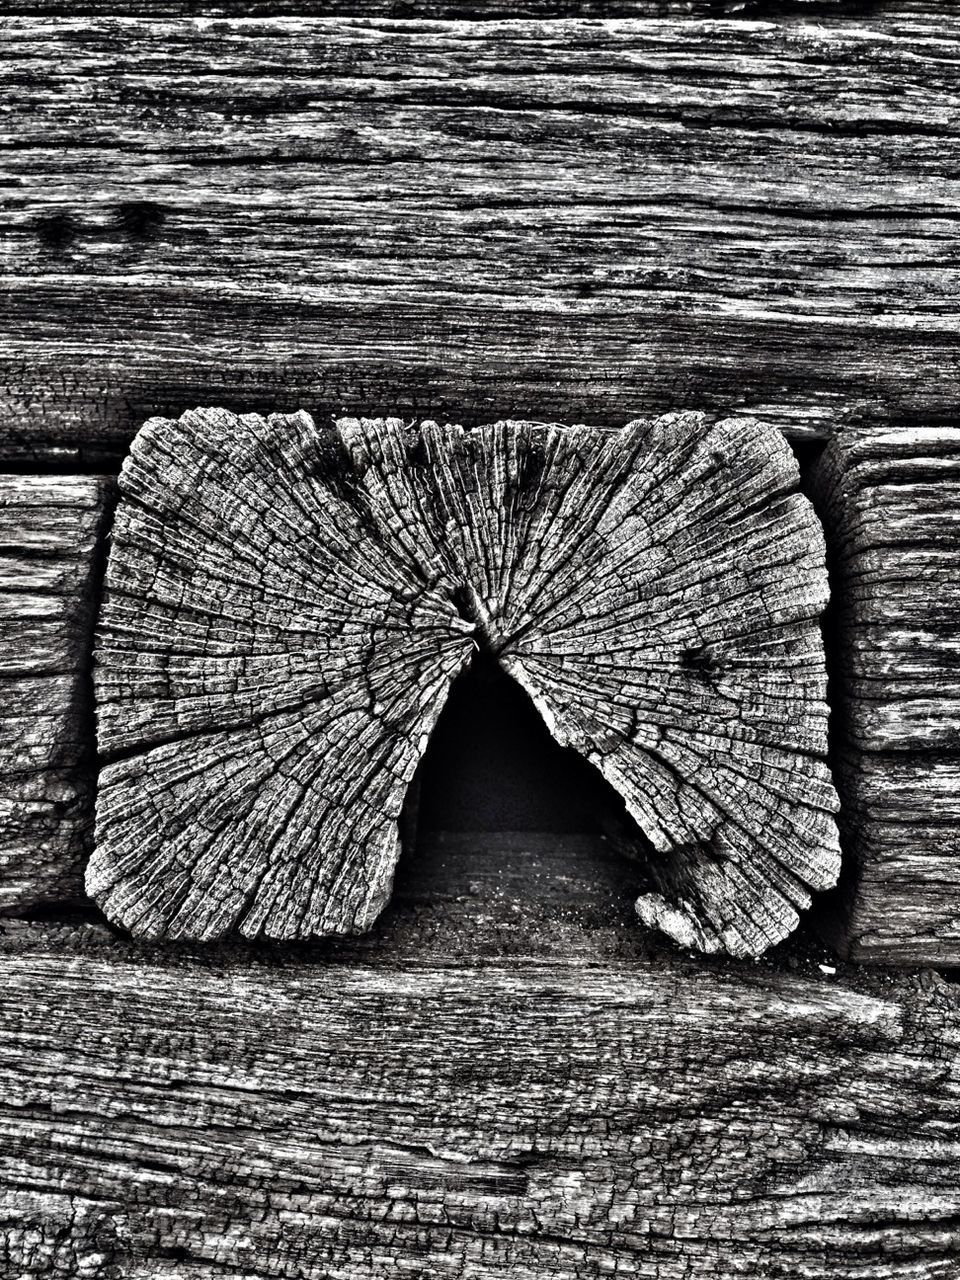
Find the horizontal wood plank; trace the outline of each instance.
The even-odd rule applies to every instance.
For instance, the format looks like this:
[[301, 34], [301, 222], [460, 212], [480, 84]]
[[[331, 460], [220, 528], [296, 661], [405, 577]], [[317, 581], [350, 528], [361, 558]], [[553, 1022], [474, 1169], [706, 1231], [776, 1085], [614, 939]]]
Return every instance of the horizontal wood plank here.
[[507, 1277], [642, 1275], [655, 1280], [743, 1275], [802, 1275], [811, 1280], [949, 1277], [956, 1265], [960, 1120], [958, 997], [934, 975], [899, 981], [808, 966], [795, 975], [729, 962], [721, 968], [614, 949], [621, 928], [600, 851], [516, 837], [494, 846], [442, 840], [401, 886], [397, 911], [364, 940], [297, 952], [139, 947], [86, 928], [9, 927], [4, 938], [0, 1028], [0, 1256], [11, 1273], [200, 1278]]
[[12, 103], [0, 137], [0, 179], [8, 189], [0, 263], [1, 457], [119, 457], [141, 419], [207, 402], [245, 409], [307, 408], [319, 415], [383, 410], [469, 422], [509, 416], [616, 424], [644, 412], [681, 406], [755, 412], [798, 436], [826, 434], [851, 409], [915, 420], [947, 413], [960, 393], [956, 358], [960, 20], [946, 13], [885, 6], [865, 18], [776, 21], [620, 18], [493, 21], [265, 20], [6, 19], [0, 85]]
[[0, 911], [23, 911], [45, 902], [65, 900], [82, 894], [82, 867], [91, 822], [94, 769], [94, 726], [89, 670], [94, 614], [94, 594], [106, 512], [114, 482], [96, 477], [0, 476]]
[[858, 957], [904, 964], [960, 965], [960, 814], [956, 799], [960, 773], [960, 511], [960, 427], [847, 428], [831, 442], [813, 470], [812, 486], [827, 527], [832, 564], [834, 678], [831, 689], [836, 725], [845, 852], [850, 856], [849, 946]]
[[[287, 16], [296, 18], [333, 16], [431, 20], [444, 19], [497, 20], [505, 18], [584, 18], [603, 19], [628, 17], [697, 19], [726, 17], [747, 19], [849, 15], [855, 18], [862, 12], [862, 0], [490, 0], [481, 7], [462, 0], [200, 0], [155, 0], [150, 12], [157, 17], [227, 17], [268, 18]], [[142, 0], [80, 0], [69, 4], [62, 0], [15, 0], [4, 8], [8, 15], [25, 17], [76, 16], [142, 17]], [[936, 0], [872, 0], [870, 10], [929, 13]]]

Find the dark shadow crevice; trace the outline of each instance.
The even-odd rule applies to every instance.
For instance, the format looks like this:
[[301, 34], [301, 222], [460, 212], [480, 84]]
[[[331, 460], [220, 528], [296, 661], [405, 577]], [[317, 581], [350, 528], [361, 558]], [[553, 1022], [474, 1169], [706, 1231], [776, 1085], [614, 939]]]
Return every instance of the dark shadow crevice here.
[[[594, 837], [596, 849], [620, 862], [625, 901], [631, 910], [636, 897], [643, 892], [668, 889], [669, 861], [657, 854], [627, 810], [623, 799], [594, 766], [575, 750], [557, 744], [526, 691], [503, 670], [489, 651], [481, 649], [468, 669], [455, 680], [408, 795], [405, 820], [408, 847], [414, 829], [416, 849], [434, 845], [439, 834], [478, 836], [528, 833], [532, 835]], [[398, 866], [397, 890], [404, 892], [409, 855]], [[608, 879], [609, 869], [601, 869], [598, 851], [597, 873]]]
[[594, 769], [573, 750], [562, 748], [555, 742], [526, 692], [486, 653], [479, 653], [468, 670], [455, 680], [421, 764], [418, 829], [422, 833], [441, 831], [520, 831], [601, 833], [598, 811], [606, 785]]

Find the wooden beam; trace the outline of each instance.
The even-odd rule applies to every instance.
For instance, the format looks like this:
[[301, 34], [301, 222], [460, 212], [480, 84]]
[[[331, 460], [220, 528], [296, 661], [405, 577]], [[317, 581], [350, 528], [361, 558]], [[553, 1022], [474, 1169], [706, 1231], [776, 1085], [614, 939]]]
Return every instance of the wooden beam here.
[[960, 965], [960, 816], [956, 800], [960, 754], [960, 635], [956, 626], [960, 610], [960, 428], [879, 428], [850, 426], [832, 441], [812, 471], [812, 488], [827, 527], [832, 556], [834, 675], [832, 689], [844, 812], [845, 847], [856, 863], [850, 872], [849, 946], [859, 958], [907, 964]]
[[95, 477], [23, 476], [0, 476], [0, 802], [0, 912], [17, 911], [83, 894], [83, 867], [92, 821], [92, 786], [94, 775], [93, 711], [89, 675], [97, 554], [113, 482]]
[[783, 1274], [815, 1280], [946, 1280], [957, 1259], [960, 1010], [954, 989], [934, 976], [897, 980], [866, 973], [838, 978], [803, 960], [793, 975], [729, 961], [720, 969], [660, 955], [645, 960], [611, 914], [605, 891], [580, 891], [595, 852], [514, 837], [500, 847], [459, 844], [427, 849], [395, 912], [370, 936], [318, 950], [149, 948], [111, 939], [103, 930], [22, 926], [0, 938], [0, 1256], [11, 1274], [30, 1278], [59, 1273], [204, 1280], [225, 1276], [287, 1280], [392, 1280], [399, 1275], [512, 1277], [642, 1275], [654, 1280]]
[[792, 932], [813, 891], [834, 885], [839, 869], [834, 792], [826, 762], [826, 673], [818, 618], [827, 598], [823, 539], [790, 449], [776, 430], [748, 419], [709, 420], [694, 412], [636, 421], [615, 432], [528, 422], [502, 422], [481, 427], [350, 419], [319, 428], [306, 414], [260, 417], [207, 409], [145, 424], [122, 471], [98, 633], [95, 680], [101, 762], [96, 841], [86, 883], [110, 919], [141, 936], [210, 939], [237, 929], [247, 937], [302, 938], [368, 929], [389, 899], [404, 799], [453, 681], [480, 653], [523, 688], [558, 743], [588, 759], [619, 796], [649, 882], [636, 904], [641, 920], [690, 947], [756, 955]]
[[[244, 6], [244, 15], [251, 18], [327, 18], [331, 17], [429, 20], [466, 19], [474, 22], [504, 19], [559, 19], [568, 18], [591, 19], [636, 18], [781, 20], [786, 17], [862, 16], [862, 0], [491, 0], [481, 8], [464, 0], [249, 0]], [[78, 0], [77, 4], [56, 0], [13, 0], [4, 8], [8, 15], [42, 17], [62, 13], [64, 17], [90, 16], [143, 18], [139, 0]], [[238, 15], [234, 0], [157, 0], [151, 11], [158, 18], [234, 18]], [[929, 13], [935, 0], [871, 0], [871, 13]]]
[[941, 7], [883, 6], [852, 22], [817, 9], [817, 22], [621, 18], [616, 20], [408, 21], [291, 18], [201, 22], [108, 17], [6, 19], [0, 89], [10, 101], [0, 179], [6, 185], [6, 233], [0, 249], [0, 456], [121, 457], [141, 420], [208, 402], [255, 410], [307, 408], [319, 416], [382, 411], [467, 422], [519, 416], [611, 425], [678, 406], [752, 412], [799, 436], [824, 435], [853, 407], [915, 421], [950, 412], [960, 395], [960, 372], [953, 355], [958, 316], [953, 250], [960, 164], [955, 70], [960, 24]]

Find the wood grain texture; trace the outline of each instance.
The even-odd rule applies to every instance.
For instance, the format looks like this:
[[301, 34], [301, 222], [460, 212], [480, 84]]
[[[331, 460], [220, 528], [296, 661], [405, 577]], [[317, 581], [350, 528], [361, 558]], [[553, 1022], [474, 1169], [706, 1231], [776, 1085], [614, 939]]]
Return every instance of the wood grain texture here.
[[960, 756], [947, 754], [851, 752], [834, 774], [844, 800], [841, 826], [848, 863], [844, 927], [847, 952], [859, 959], [911, 967], [923, 964], [952, 968], [960, 964]]
[[260, 417], [210, 409], [144, 425], [123, 468], [97, 636], [94, 677], [101, 762], [95, 848], [86, 885], [111, 919], [142, 936], [298, 938], [368, 929], [389, 898], [404, 799], [454, 678], [480, 654], [497, 663], [528, 695], [557, 742], [585, 757], [622, 798], [650, 884], [636, 902], [641, 920], [691, 947], [756, 955], [789, 934], [813, 891], [833, 885], [839, 870], [835, 796], [826, 763], [826, 675], [818, 618], [827, 598], [823, 537], [790, 450], [778, 431], [746, 418], [711, 422], [692, 412], [636, 421], [617, 431], [509, 421], [477, 428], [351, 419], [318, 428], [307, 414]]
[[794, 434], [824, 434], [853, 406], [914, 421], [950, 411], [960, 392], [957, 358], [958, 18], [949, 11], [883, 6], [854, 21], [817, 14], [816, 21], [523, 19], [479, 22], [328, 18], [206, 22], [21, 16], [4, 21], [0, 89], [6, 96], [0, 176], [7, 189], [0, 266], [1, 456], [120, 457], [142, 419], [212, 401], [243, 409], [312, 409], [318, 416], [383, 411], [475, 422], [510, 416], [616, 425], [638, 414], [686, 405], [757, 413]]
[[92, 821], [92, 785], [94, 774], [94, 731], [89, 666], [95, 608], [94, 583], [100, 539], [112, 482], [94, 477], [25, 476], [0, 476], [0, 912], [25, 910], [40, 903], [74, 897], [83, 893], [83, 867]]
[[[848, 16], [857, 20], [867, 9], [871, 15], [888, 12], [930, 14], [934, 0], [860, 0], [490, 0], [481, 8], [461, 0], [154, 0], [150, 14], [159, 18], [213, 18], [339, 17], [435, 20], [440, 19], [468, 19], [474, 22], [507, 18], [567, 19], [653, 18], [702, 18], [780, 19], [791, 16], [820, 17]], [[4, 7], [7, 15], [20, 17], [83, 16], [143, 18], [142, 0], [82, 0], [67, 4], [62, 0], [14, 0]]]
[[835, 605], [841, 695], [847, 734], [858, 747], [871, 751], [960, 750], [960, 633], [956, 624], [960, 611], [960, 427], [947, 426], [923, 428], [851, 428], [827, 448], [812, 475], [825, 520], [830, 524], [836, 563], [837, 590]]
[[958, 997], [934, 975], [896, 981], [850, 971], [838, 979], [803, 961], [796, 975], [728, 961], [721, 968], [639, 951], [629, 917], [629, 868], [584, 843], [508, 838], [498, 846], [464, 839], [421, 849], [390, 913], [370, 935], [321, 949], [167, 948], [114, 941], [102, 930], [20, 926], [3, 936], [0, 1036], [0, 1265], [25, 1280], [58, 1274], [115, 1278], [363, 1280], [398, 1277], [591, 1277], [614, 1274], [672, 1280], [802, 1276], [811, 1280], [950, 1280], [958, 1262], [956, 1165], [960, 1120]]
[[851, 876], [850, 946], [858, 957], [908, 964], [960, 965], [960, 815], [956, 801], [960, 759], [960, 428], [848, 428], [832, 441], [812, 472], [812, 486], [832, 547], [834, 674], [831, 697], [837, 711], [837, 737], [845, 746], [842, 768], [846, 845], [859, 870]]

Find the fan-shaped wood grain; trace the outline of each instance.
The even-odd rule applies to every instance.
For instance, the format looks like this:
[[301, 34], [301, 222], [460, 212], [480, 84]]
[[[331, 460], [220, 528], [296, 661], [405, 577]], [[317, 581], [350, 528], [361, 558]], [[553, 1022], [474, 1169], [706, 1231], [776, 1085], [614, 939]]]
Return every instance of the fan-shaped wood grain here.
[[833, 884], [838, 870], [834, 793], [825, 762], [825, 675], [818, 617], [826, 598], [823, 543], [813, 511], [797, 490], [797, 465], [778, 432], [746, 418], [714, 423], [692, 412], [632, 423], [618, 432], [512, 421], [475, 429], [381, 418], [318, 426], [304, 413], [264, 418], [203, 409], [144, 426], [124, 467], [97, 645], [95, 677], [102, 769], [95, 851], [87, 884], [111, 918], [140, 934], [208, 938], [236, 929], [249, 936], [299, 937], [367, 929], [389, 897], [404, 796], [452, 681], [482, 647], [528, 692], [558, 741], [583, 753], [623, 797], [653, 883], [637, 904], [640, 918], [689, 946], [756, 954], [791, 931], [812, 890]]

